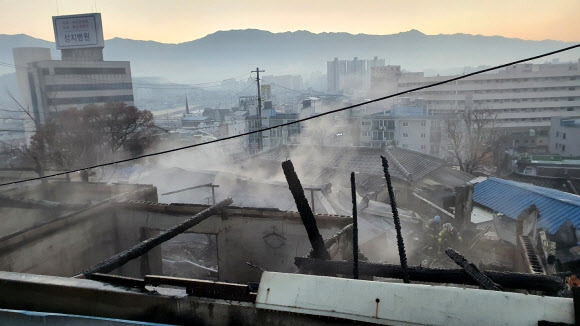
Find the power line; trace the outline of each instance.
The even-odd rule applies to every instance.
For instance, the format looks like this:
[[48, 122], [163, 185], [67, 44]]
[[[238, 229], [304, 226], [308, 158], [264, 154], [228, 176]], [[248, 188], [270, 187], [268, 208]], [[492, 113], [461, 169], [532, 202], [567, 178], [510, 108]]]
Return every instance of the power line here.
[[580, 47], [580, 43], [568, 47], [519, 60], [496, 66], [480, 70], [434, 83], [414, 88], [363, 102], [345, 107], [329, 111], [293, 121], [240, 134], [226, 137], [201, 143], [189, 145], [147, 154], [125, 159], [86, 167], [58, 173], [21, 180], [4, 183], [0, 184], [0, 187], [10, 185], [38, 180], [67, 174], [82, 171], [88, 169], [92, 169], [131, 161], [148, 157], [166, 154], [191, 148], [198, 147], [249, 135], [257, 133], [314, 119], [339, 112], [373, 103], [421, 90], [430, 88], [491, 71], [511, 66], [517, 64], [537, 59], [548, 56], [567, 51]]

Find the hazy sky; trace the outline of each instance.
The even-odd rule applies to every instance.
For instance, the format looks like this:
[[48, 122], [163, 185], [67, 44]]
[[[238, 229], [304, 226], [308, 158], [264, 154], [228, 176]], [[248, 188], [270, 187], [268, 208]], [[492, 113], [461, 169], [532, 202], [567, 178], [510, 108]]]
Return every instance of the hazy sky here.
[[2, 11], [0, 15], [0, 34], [15, 34], [22, 33], [48, 40], [54, 41], [51, 16], [57, 15], [93, 12], [102, 12], [105, 39], [117, 37], [173, 43], [190, 41], [220, 30], [255, 28], [278, 32], [305, 30], [313, 32], [340, 32], [378, 34], [391, 34], [416, 28], [426, 34], [445, 34], [462, 33], [505, 36], [533, 40], [550, 39], [568, 41], [580, 41], [580, 0], [373, 0], [208, 0], [0, 0]]

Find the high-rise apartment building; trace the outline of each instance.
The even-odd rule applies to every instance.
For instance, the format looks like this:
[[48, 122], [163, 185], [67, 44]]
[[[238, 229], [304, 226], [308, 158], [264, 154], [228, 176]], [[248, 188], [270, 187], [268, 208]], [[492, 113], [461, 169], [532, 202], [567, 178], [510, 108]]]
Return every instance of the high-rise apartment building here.
[[[576, 115], [580, 112], [580, 61], [569, 63], [519, 64], [491, 73], [476, 75], [462, 80], [410, 93], [411, 98], [423, 98], [431, 114], [447, 113], [470, 107], [491, 109], [496, 113], [500, 128], [513, 136], [513, 141], [517, 142], [519, 135], [527, 138], [531, 134], [540, 140], [528, 142], [525, 150], [540, 152], [548, 151], [547, 139], [552, 117]], [[449, 79], [454, 76], [426, 76], [421, 72], [402, 72], [400, 66], [372, 67], [371, 80], [371, 91], [373, 96], [403, 91]]]
[[347, 60], [339, 60], [336, 56], [333, 61], [327, 61], [327, 88], [329, 92], [338, 92], [342, 90], [346, 87], [347, 79]]

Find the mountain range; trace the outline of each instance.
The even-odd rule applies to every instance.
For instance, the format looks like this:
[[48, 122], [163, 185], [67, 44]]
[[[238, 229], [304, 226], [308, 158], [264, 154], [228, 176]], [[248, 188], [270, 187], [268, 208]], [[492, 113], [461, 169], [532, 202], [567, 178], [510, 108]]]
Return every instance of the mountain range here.
[[[326, 62], [336, 57], [343, 59], [370, 59], [374, 57], [385, 58], [387, 64], [398, 65], [409, 71], [427, 71], [433, 73], [460, 73], [464, 67], [475, 67], [485, 65], [494, 65], [572, 45], [574, 43], [550, 40], [534, 41], [503, 37], [462, 34], [442, 35], [427, 35], [415, 30], [387, 35], [376, 35], [340, 33], [313, 33], [306, 31], [275, 33], [262, 30], [249, 29], [241, 30], [219, 31], [196, 40], [177, 44], [168, 44], [156, 42], [116, 38], [105, 41], [104, 60], [130, 60], [134, 77], [154, 76], [181, 83], [195, 83], [223, 79], [247, 73], [258, 66], [268, 74], [302, 74], [307, 80], [312, 72], [326, 73]], [[22, 34], [14, 35], [0, 34], [0, 63], [13, 63], [12, 47], [52, 47], [53, 58], [61, 57], [53, 43]], [[576, 50], [556, 56], [563, 61], [578, 60], [580, 52]], [[0, 73], [10, 72], [3, 68]]]

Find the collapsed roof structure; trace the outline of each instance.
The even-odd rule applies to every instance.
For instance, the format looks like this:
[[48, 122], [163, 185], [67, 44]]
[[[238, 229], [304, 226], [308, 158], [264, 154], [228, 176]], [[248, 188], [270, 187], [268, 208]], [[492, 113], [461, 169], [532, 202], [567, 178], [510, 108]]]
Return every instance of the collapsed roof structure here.
[[[57, 181], [13, 188], [0, 193], [0, 203], [13, 228], [4, 230], [0, 242], [0, 320], [22, 320], [28, 316], [23, 310], [46, 311], [45, 319], [106, 318], [172, 324], [202, 323], [211, 325], [230, 324], [346, 324], [353, 321], [383, 324], [463, 324], [475, 320], [491, 325], [498, 321], [480, 309], [449, 319], [449, 313], [459, 313], [461, 307], [426, 308], [425, 314], [412, 314], [402, 306], [395, 308], [402, 297], [418, 303], [428, 292], [450, 302], [459, 299], [469, 305], [493, 303], [497, 312], [535, 306], [535, 313], [497, 317], [504, 321], [531, 324], [543, 321], [571, 323], [574, 319], [573, 299], [553, 297], [567, 290], [563, 278], [547, 269], [534, 270], [534, 260], [544, 258], [533, 243], [516, 244], [518, 249], [503, 255], [520, 261], [511, 265], [509, 271], [487, 270], [498, 255], [477, 247], [489, 240], [481, 237], [488, 231], [473, 229], [471, 220], [460, 221], [469, 209], [456, 203], [457, 187], [467, 202], [478, 184], [465, 182], [473, 179], [431, 156], [402, 149], [374, 149], [310, 147], [294, 152], [291, 146], [282, 146], [242, 160], [236, 173], [165, 170], [171, 174], [179, 172], [159, 198], [156, 186]], [[462, 268], [444, 269], [421, 265], [424, 257], [419, 246], [422, 225], [430, 215], [408, 209], [421, 206], [426, 210], [447, 212], [443, 218], [460, 226], [467, 240], [465, 256], [449, 250], [448, 263]], [[529, 226], [537, 216], [531, 210], [517, 225], [515, 233], [521, 239], [535, 237]], [[259, 163], [264, 179], [248, 177], [245, 169]], [[391, 280], [401, 278], [408, 282], [426, 282], [437, 286], [393, 284]], [[295, 154], [313, 149], [322, 155], [300, 158]], [[367, 280], [352, 280], [354, 256], [360, 277]], [[353, 183], [348, 185], [347, 169], [354, 170]], [[508, 291], [549, 294], [544, 297], [514, 293]], [[267, 180], [280, 175], [283, 169], [285, 181]], [[321, 300], [319, 296], [340, 298], [344, 300]], [[440, 283], [452, 283], [460, 288], [444, 287]], [[296, 161], [296, 170], [287, 160], [288, 156]], [[196, 174], [194, 185], [188, 178]], [[187, 203], [171, 203], [181, 198]], [[473, 286], [495, 291], [476, 290]], [[378, 257], [379, 263], [368, 262]], [[310, 276], [296, 273], [325, 275]]]

